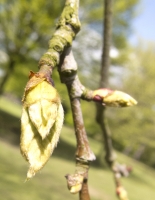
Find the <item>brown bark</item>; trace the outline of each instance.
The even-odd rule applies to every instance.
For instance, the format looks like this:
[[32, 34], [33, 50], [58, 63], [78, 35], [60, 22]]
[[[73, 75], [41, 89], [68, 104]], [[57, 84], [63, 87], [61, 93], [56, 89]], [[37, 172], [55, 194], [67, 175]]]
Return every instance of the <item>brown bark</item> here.
[[[74, 124], [75, 133], [77, 142], [76, 159], [76, 167], [75, 174], [67, 176], [66, 177], [69, 185], [69, 181], [68, 176], [69, 178], [74, 180], [75, 175], [78, 174], [83, 176], [82, 188], [79, 192], [79, 199], [82, 200], [90, 200], [90, 198], [88, 188], [88, 177], [89, 161], [93, 161], [95, 159], [95, 155], [94, 154], [91, 150], [89, 144], [86, 131], [84, 125], [83, 117], [81, 108], [80, 99], [82, 95], [85, 88], [80, 82], [78, 78], [77, 71], [77, 65], [74, 59], [71, 49], [70, 48], [65, 52], [68, 53], [64, 57], [64, 58], [62, 66], [60, 66], [59, 71], [62, 82], [66, 84], [67, 87], [71, 105]], [[75, 185], [71, 186], [74, 187]]]
[[[113, 171], [116, 188], [116, 192], [120, 200], [128, 200], [127, 196], [127, 192], [125, 190], [122, 186], [120, 180], [121, 176], [125, 176], [125, 174], [128, 174], [128, 170], [125, 166], [123, 169], [123, 174], [121, 170], [122, 169], [122, 165], [116, 163], [116, 155], [113, 149], [112, 141], [111, 136], [110, 130], [108, 126], [105, 114], [106, 109], [101, 104], [97, 104], [97, 108], [96, 119], [97, 122], [101, 128], [103, 134], [105, 150], [106, 153], [105, 158], [111, 169]], [[103, 88], [107, 88], [108, 84], [108, 80], [110, 63], [110, 56], [109, 56], [111, 44], [112, 26], [112, 10], [113, 0], [105, 0], [104, 3], [104, 22], [103, 47], [102, 61], [101, 68], [101, 74], [100, 87]], [[124, 197], [121, 197], [123, 193]]]
[[87, 170], [82, 186], [82, 188], [79, 194], [79, 199], [82, 200], [90, 200], [90, 197], [88, 187], [88, 172]]
[[[106, 88], [108, 84], [108, 76], [109, 72], [110, 60], [109, 54], [111, 45], [112, 24], [112, 6], [113, 0], [105, 0], [104, 3], [104, 24], [103, 41], [103, 45], [101, 69], [101, 74], [100, 87], [102, 88]], [[104, 142], [105, 147], [106, 155], [105, 157], [107, 162], [111, 165], [115, 158], [115, 155], [114, 155], [112, 143], [110, 130], [106, 121], [105, 114], [105, 107], [100, 104], [97, 104], [97, 108], [96, 119], [97, 122], [101, 128], [103, 134]]]
[[112, 25], [112, 14], [113, 4], [113, 0], [105, 0], [104, 3], [104, 18], [103, 27], [104, 25], [103, 38], [102, 59], [101, 70], [101, 74], [100, 87], [102, 88], [106, 88], [108, 83], [108, 78], [110, 62], [109, 52], [110, 52], [111, 43]]

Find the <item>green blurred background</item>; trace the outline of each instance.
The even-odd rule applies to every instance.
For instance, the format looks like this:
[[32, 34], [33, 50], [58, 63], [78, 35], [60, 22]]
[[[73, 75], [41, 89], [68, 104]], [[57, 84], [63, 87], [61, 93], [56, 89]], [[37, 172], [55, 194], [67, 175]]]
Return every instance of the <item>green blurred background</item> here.
[[[56, 69], [52, 75], [56, 86], [60, 94], [65, 112], [65, 121], [59, 144], [52, 157], [39, 175], [29, 182], [25, 183], [24, 182], [28, 165], [21, 156], [19, 149], [20, 127], [21, 101], [25, 85], [28, 79], [29, 70], [38, 71], [38, 63], [39, 59], [48, 47], [48, 42], [54, 32], [57, 21], [64, 6], [64, 1], [50, 0], [45, 1], [41, 0], [36, 1], [18, 0], [2, 0], [0, 4], [0, 140], [0, 191], [1, 199], [14, 200], [27, 200], [31, 198], [32, 200], [53, 199], [55, 200], [64, 198], [71, 199], [78, 199], [78, 195], [70, 195], [66, 186], [65, 175], [74, 171], [75, 152], [76, 144], [74, 134], [72, 118], [67, 91], [64, 85], [60, 83], [59, 76]], [[123, 179], [123, 183], [128, 191], [130, 199], [134, 200], [151, 199], [155, 199], [154, 182], [155, 174], [154, 170], [155, 166], [155, 133], [154, 129], [155, 119], [154, 117], [155, 107], [154, 79], [155, 75], [154, 67], [155, 59], [155, 44], [142, 41], [137, 42], [137, 45], [131, 46], [128, 40], [130, 34], [132, 34], [132, 22], [138, 14], [140, 1], [136, 0], [129, 0], [128, 2], [121, 0], [114, 0], [113, 34], [112, 45], [110, 53], [111, 59], [111, 65], [109, 73], [109, 88], [120, 90], [128, 93], [134, 97], [138, 102], [137, 107], [125, 108], [107, 108], [106, 115], [112, 136], [113, 144], [118, 154], [118, 160], [133, 167], [133, 172], [129, 178]], [[102, 45], [103, 13], [103, 1], [87, 0], [80, 3], [80, 7], [79, 14], [82, 25], [81, 30], [73, 44], [73, 52], [79, 67], [78, 73], [81, 81], [86, 87], [93, 89], [98, 88], [100, 77], [100, 68]], [[97, 200], [104, 199], [108, 200], [117, 199], [115, 195], [115, 189], [112, 174], [109, 170], [104, 160], [104, 150], [101, 131], [95, 122], [95, 104], [81, 101], [85, 124], [91, 146], [97, 157], [90, 170], [90, 192], [92, 199]]]

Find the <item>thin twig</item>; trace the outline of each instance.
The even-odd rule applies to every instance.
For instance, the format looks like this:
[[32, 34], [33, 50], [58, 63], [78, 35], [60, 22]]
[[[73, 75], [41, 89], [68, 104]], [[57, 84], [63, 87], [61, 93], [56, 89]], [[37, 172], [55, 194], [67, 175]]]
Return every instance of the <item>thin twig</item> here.
[[[116, 186], [116, 191], [118, 196], [120, 200], [127, 200], [127, 194], [125, 190], [121, 185], [120, 178], [122, 175], [120, 169], [120, 164], [118, 165], [116, 161], [116, 155], [114, 151], [111, 136], [110, 130], [105, 115], [105, 107], [101, 106], [101, 104], [97, 104], [97, 109], [96, 120], [99, 125], [101, 128], [103, 134], [105, 150], [106, 152], [105, 158], [110, 167], [113, 172]], [[100, 87], [102, 88], [106, 88], [108, 84], [108, 76], [110, 64], [110, 58], [109, 54], [111, 46], [112, 25], [113, 2], [113, 0], [105, 0], [104, 3], [104, 23], [103, 42], [103, 50], [102, 59], [101, 74]], [[124, 171], [127, 172], [127, 168], [124, 168]], [[124, 196], [121, 195], [123, 194]]]
[[48, 66], [52, 68], [54, 68], [58, 66], [59, 65], [61, 56], [65, 49], [72, 45], [72, 42], [76, 35], [80, 29], [80, 24], [78, 16], [79, 0], [66, 0], [65, 6], [58, 22], [57, 25], [56, 29], [50, 41], [49, 42], [49, 48], [46, 53], [42, 56], [39, 62], [39, 68], [42, 68], [42, 71], [44, 67]]
[[[90, 198], [88, 190], [88, 176], [89, 162], [94, 160], [95, 159], [95, 155], [94, 154], [91, 150], [89, 145], [87, 136], [86, 131], [84, 125], [82, 113], [81, 108], [80, 99], [84, 92], [82, 91], [85, 91], [85, 87], [80, 83], [77, 73], [77, 65], [72, 53], [71, 48], [69, 48], [66, 52], [66, 56], [64, 56], [64, 58], [62, 66], [60, 66], [59, 71], [61, 79], [62, 82], [66, 84], [67, 87], [71, 105], [74, 124], [76, 138], [77, 142], [76, 159], [76, 169], [74, 174], [66, 177], [71, 192], [79, 192], [79, 194], [80, 200], [89, 200]], [[82, 174], [83, 178], [83, 182], [81, 184], [81, 188], [76, 191], [72, 188], [77, 188], [78, 183], [75, 184], [75, 179], [77, 179], [78, 175], [80, 180]]]

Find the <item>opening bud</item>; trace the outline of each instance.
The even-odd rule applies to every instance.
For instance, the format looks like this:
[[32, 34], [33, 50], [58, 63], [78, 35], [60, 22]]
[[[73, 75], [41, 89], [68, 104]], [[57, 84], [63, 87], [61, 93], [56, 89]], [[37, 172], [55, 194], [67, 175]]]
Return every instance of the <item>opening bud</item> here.
[[75, 194], [79, 192], [82, 188], [83, 180], [84, 180], [84, 176], [80, 174], [74, 174], [70, 175], [67, 175], [65, 176], [67, 180], [67, 185], [69, 190], [71, 194]]
[[30, 166], [27, 175], [27, 179], [32, 178], [35, 174], [37, 172], [44, 166], [50, 157], [54, 149], [57, 145], [63, 123], [64, 116], [63, 109], [61, 103], [60, 98], [56, 90], [50, 83], [45, 80], [37, 81], [37, 84], [33, 84], [35, 77], [29, 81], [28, 85], [30, 85], [33, 87], [26, 87], [26, 89], [23, 100], [23, 105], [21, 121], [21, 133], [20, 144], [21, 152], [25, 159], [29, 162]]
[[93, 100], [96, 101], [101, 102], [103, 105], [111, 107], [127, 107], [132, 106], [137, 104], [137, 101], [129, 95], [123, 92], [119, 91], [114, 91], [107, 89], [98, 89], [93, 92]]
[[117, 194], [120, 200], [129, 200], [128, 197], [126, 190], [121, 186], [118, 186], [116, 190], [116, 194]]

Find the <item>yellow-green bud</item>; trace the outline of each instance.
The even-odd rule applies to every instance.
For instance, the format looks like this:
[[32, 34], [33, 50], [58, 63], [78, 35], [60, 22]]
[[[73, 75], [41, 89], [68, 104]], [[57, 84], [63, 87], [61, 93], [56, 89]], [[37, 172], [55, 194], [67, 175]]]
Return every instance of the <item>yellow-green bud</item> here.
[[33, 87], [28, 89], [25, 93], [23, 103], [22, 115], [21, 120], [21, 139], [20, 144], [21, 152], [30, 165], [27, 175], [27, 179], [32, 178], [35, 174], [37, 172], [46, 164], [58, 142], [63, 122], [64, 115], [63, 110], [61, 103], [60, 98], [55, 88], [49, 83], [45, 80], [44, 80]]
[[99, 102], [101, 102], [103, 105], [111, 107], [127, 107], [132, 106], [137, 104], [137, 101], [129, 95], [123, 92], [119, 91], [115, 90], [117, 91], [108, 90], [110, 89], [106, 89], [102, 88], [104, 89], [99, 89], [94, 91], [93, 94], [93, 100]]
[[129, 95], [123, 92], [119, 91], [115, 91], [109, 95], [105, 96], [103, 100], [103, 103], [108, 106], [117, 107], [127, 107], [132, 106], [137, 104], [137, 101], [134, 99]]
[[118, 186], [116, 189], [116, 193], [118, 196], [120, 200], [129, 200], [128, 197], [127, 191], [121, 186]]
[[78, 184], [73, 186], [70, 188], [70, 193], [73, 194], [77, 194], [80, 190], [81, 192], [82, 186], [82, 184]]

